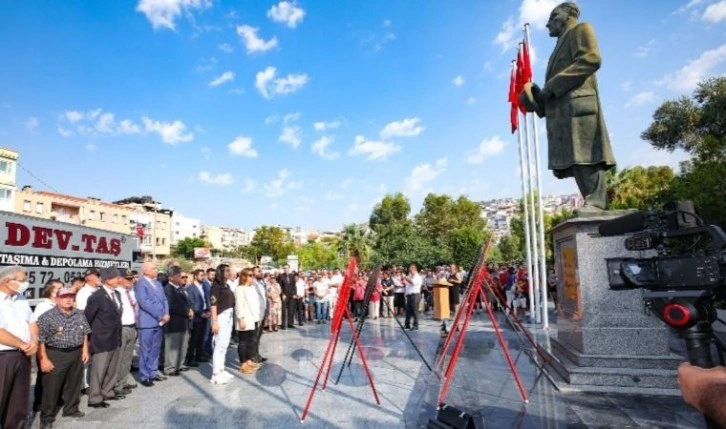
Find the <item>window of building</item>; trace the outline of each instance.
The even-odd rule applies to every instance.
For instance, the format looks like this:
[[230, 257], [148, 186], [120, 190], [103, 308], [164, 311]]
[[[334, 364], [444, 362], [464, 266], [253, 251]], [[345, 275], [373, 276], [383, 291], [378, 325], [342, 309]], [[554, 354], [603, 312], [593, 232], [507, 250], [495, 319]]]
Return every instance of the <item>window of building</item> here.
[[166, 239], [164, 238], [162, 238], [161, 242], [162, 246], [166, 245]]
[[104, 221], [105, 219], [105, 213], [103, 212], [99, 212], [99, 219], [100, 221]]
[[44, 210], [44, 203], [40, 202], [37, 202], [36, 205], [36, 213], [38, 214], [42, 214]]
[[90, 210], [88, 215], [88, 219], [90, 220], [94, 220], [95, 218], [95, 210]]
[[122, 215], [121, 218], [121, 222], [122, 224], [126, 224], [127, 223], [127, 219], [126, 215]]
[[0, 161], [0, 173], [7, 174], [11, 174], [12, 172], [12, 168], [11, 164], [7, 161], [3, 161]]
[[31, 210], [31, 201], [27, 200], [24, 200], [23, 205], [23, 211], [26, 212], [30, 212]]
[[12, 199], [12, 190], [8, 189], [0, 189], [0, 201], [4, 202], [7, 201], [11, 201]]
[[155, 241], [157, 246], [160, 245], [160, 238], [158, 237], [156, 237]]

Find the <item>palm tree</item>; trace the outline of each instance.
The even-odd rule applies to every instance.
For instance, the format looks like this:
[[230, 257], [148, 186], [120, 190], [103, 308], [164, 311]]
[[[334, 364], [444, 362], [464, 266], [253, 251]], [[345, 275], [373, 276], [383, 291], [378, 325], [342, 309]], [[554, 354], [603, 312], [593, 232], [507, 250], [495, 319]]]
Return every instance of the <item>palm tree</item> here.
[[349, 258], [353, 256], [358, 258], [361, 265], [364, 265], [369, 260], [374, 241], [374, 232], [366, 225], [349, 224], [344, 226], [341, 235], [341, 239], [338, 243], [338, 250]]

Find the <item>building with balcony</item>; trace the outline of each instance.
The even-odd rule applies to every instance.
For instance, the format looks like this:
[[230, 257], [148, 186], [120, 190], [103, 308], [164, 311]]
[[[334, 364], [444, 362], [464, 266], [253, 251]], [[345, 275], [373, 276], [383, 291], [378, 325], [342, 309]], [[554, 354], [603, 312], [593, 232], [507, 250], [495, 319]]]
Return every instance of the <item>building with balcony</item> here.
[[209, 242], [213, 249], [219, 250], [230, 251], [237, 249], [241, 246], [248, 245], [251, 240], [248, 233], [243, 229], [228, 227], [214, 226], [204, 225], [202, 228], [203, 231], [202, 238]]
[[0, 210], [7, 211], [14, 211], [16, 204], [15, 200], [16, 186], [16, 172], [17, 162], [19, 155], [17, 151], [7, 148], [0, 147]]
[[171, 229], [171, 246], [175, 246], [178, 241], [187, 238], [200, 238], [202, 235], [201, 223], [199, 219], [188, 218], [177, 212], [173, 212], [171, 219], [172, 226]]

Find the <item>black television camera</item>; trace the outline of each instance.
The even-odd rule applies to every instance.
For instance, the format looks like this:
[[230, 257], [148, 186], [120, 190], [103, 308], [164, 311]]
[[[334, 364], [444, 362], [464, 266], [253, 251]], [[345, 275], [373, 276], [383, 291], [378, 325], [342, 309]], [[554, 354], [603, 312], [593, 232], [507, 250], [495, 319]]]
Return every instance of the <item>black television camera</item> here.
[[[668, 203], [663, 210], [638, 212], [626, 215], [601, 224], [598, 232], [603, 236], [612, 236], [632, 233], [625, 241], [625, 248], [634, 251], [653, 250], [657, 255], [645, 258], [621, 258], [607, 259], [607, 264], [610, 287], [615, 290], [645, 288], [643, 298], [646, 306], [660, 319], [675, 330], [685, 342], [690, 362], [702, 368], [712, 368], [711, 345], [715, 340], [720, 350], [724, 350], [724, 345], [718, 338], [713, 336], [712, 324], [717, 318], [714, 301], [726, 293], [726, 233], [717, 225], [706, 225], [696, 213], [691, 202]], [[721, 365], [724, 359], [720, 352]]]

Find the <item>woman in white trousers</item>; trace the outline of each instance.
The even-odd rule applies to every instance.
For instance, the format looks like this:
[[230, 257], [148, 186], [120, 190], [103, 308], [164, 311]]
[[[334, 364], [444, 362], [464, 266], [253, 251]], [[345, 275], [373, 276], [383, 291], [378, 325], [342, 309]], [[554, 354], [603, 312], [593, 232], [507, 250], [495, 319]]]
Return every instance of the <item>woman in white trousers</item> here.
[[234, 294], [228, 285], [228, 280], [234, 279], [234, 274], [228, 265], [224, 264], [220, 264], [216, 269], [215, 280], [211, 290], [211, 297], [210, 302], [211, 306], [213, 342], [214, 347], [212, 361], [213, 370], [212, 377], [210, 381], [214, 384], [227, 384], [234, 376], [225, 370], [224, 371], [227, 352], [233, 327], [233, 313], [235, 305], [235, 298]]

